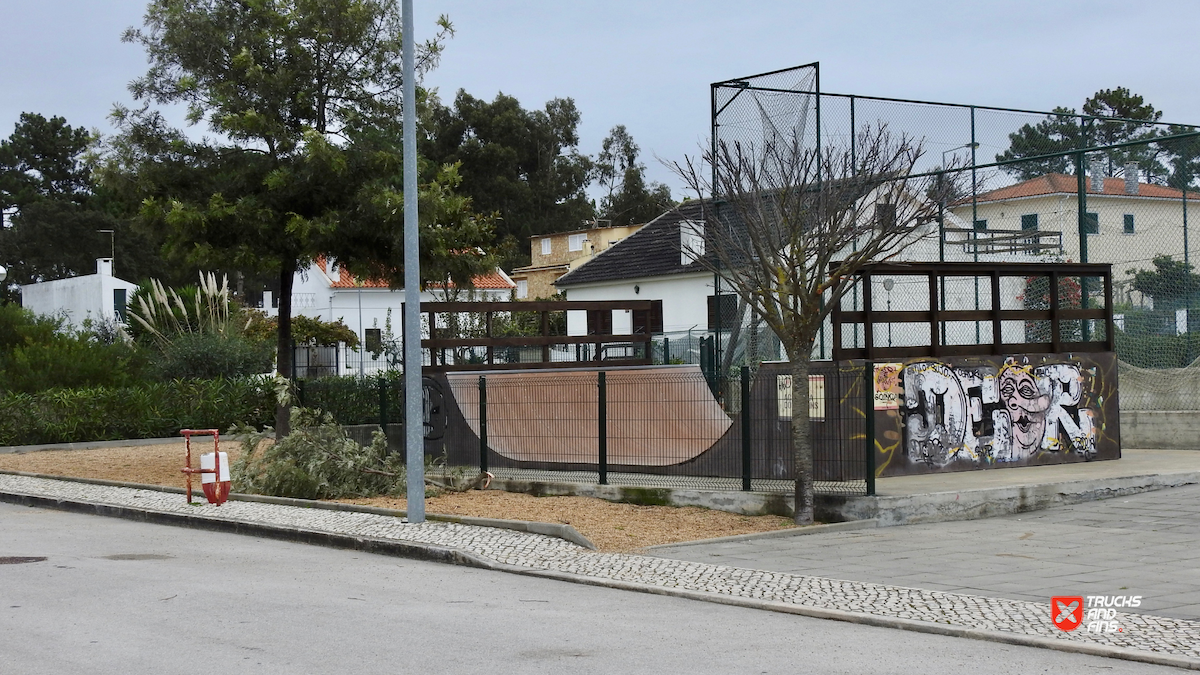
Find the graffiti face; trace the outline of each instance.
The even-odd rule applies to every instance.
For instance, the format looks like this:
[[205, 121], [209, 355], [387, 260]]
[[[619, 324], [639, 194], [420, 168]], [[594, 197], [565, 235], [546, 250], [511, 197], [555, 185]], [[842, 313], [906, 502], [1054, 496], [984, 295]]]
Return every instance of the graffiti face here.
[[1090, 459], [1096, 454], [1093, 411], [1080, 407], [1084, 381], [1076, 364], [1052, 364], [1035, 367], [1008, 359], [999, 370], [989, 365], [967, 368], [952, 368], [936, 362], [911, 363], [904, 367], [904, 407], [906, 450], [910, 461], [933, 466], [943, 466], [957, 460], [979, 463], [1024, 461], [1041, 451], [1074, 452]]
[[1045, 415], [1050, 403], [1049, 396], [1041, 391], [1029, 367], [1006, 363], [999, 378], [1000, 397], [1009, 414], [1012, 425], [1014, 459], [1029, 457], [1038, 448], [1044, 437], [1046, 419]]

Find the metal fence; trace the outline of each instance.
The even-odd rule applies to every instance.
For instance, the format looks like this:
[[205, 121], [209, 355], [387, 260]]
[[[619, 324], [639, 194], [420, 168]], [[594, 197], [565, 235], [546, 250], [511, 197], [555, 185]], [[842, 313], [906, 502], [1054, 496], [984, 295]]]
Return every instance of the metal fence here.
[[[919, 144], [924, 152], [902, 180], [927, 187], [953, 185], [956, 190], [939, 199], [937, 219], [913, 225], [913, 235], [893, 261], [997, 263], [1004, 262], [1063, 262], [1111, 264], [1116, 352], [1126, 368], [1161, 371], [1159, 376], [1132, 377], [1129, 384], [1138, 386], [1130, 405], [1200, 409], [1200, 391], [1190, 386], [1200, 349], [1200, 279], [1190, 258], [1191, 226], [1200, 205], [1200, 126], [1163, 123], [1126, 91], [1104, 92], [1080, 112], [1062, 107], [1049, 112], [830, 93], [821, 89], [818, 63], [794, 68], [712, 84], [713, 185], [721, 186], [723, 148], [766, 169], [765, 149], [792, 142], [802, 149], [849, 159], [847, 173], [862, 171], [867, 130], [887, 129], [894, 139], [904, 136]], [[898, 280], [879, 282], [873, 310], [913, 311], [928, 299]], [[1100, 289], [1085, 285], [1071, 290], [1082, 308], [1093, 307]], [[1038, 295], [1014, 287], [1005, 301], [1030, 310]], [[814, 349], [814, 358], [832, 357], [828, 324]], [[950, 300], [969, 303], [989, 291], [967, 285]], [[919, 339], [903, 333], [910, 326], [884, 326], [894, 340]], [[967, 325], [962, 340], [989, 340]], [[715, 194], [714, 218], [721, 219], [723, 194]], [[718, 351], [739, 348], [718, 339]], [[846, 176], [828, 175], [821, 178], [834, 181]]]
[[[450, 423], [446, 432], [446, 452], [455, 464], [471, 463], [502, 477], [526, 480], [578, 481], [651, 488], [676, 487], [792, 493], [795, 478], [790, 427], [790, 377], [785, 364], [765, 364], [753, 375], [747, 366], [737, 377], [719, 383], [697, 368], [661, 367], [549, 373], [449, 374], [448, 382], [461, 424]], [[833, 494], [873, 494], [872, 446], [863, 411], [863, 365], [820, 364], [809, 379], [813, 402], [814, 473], [818, 492]], [[722, 406], [714, 392], [722, 388], [729, 392]]]

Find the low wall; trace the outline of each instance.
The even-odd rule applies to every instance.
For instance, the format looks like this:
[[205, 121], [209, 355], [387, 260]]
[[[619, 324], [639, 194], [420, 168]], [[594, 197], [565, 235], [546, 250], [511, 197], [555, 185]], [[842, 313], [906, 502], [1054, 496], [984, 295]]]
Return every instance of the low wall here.
[[1193, 411], [1168, 411], [1120, 410], [1120, 417], [1122, 446], [1126, 448], [1200, 450], [1200, 413]]

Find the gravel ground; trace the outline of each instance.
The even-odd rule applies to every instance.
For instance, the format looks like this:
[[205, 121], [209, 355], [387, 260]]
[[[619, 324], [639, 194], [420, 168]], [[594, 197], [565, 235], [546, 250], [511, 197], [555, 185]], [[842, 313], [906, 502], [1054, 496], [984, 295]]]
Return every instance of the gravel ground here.
[[[445, 494], [427, 499], [427, 512], [435, 513], [570, 524], [603, 551], [632, 551], [647, 546], [782, 529], [793, 526], [790, 520], [774, 516], [747, 516], [693, 507], [639, 506], [583, 497], [533, 497], [528, 495], [488, 490]], [[183, 447], [181, 443], [63, 451], [43, 451], [18, 454], [0, 454], [0, 469], [55, 475], [125, 481], [149, 485], [182, 486]], [[405, 500], [392, 498], [371, 498], [340, 501], [389, 508], [405, 509]], [[201, 440], [193, 442], [193, 465], [200, 452], [212, 448]], [[230, 442], [222, 446], [232, 459], [237, 456], [239, 446]]]

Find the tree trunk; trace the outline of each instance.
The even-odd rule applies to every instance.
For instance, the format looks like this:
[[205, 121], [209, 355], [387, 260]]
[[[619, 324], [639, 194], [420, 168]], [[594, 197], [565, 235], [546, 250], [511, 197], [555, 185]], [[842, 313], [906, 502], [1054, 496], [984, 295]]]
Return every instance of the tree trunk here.
[[813, 524], [814, 516], [813, 459], [813, 450], [810, 429], [809, 401], [810, 395], [808, 380], [810, 363], [808, 355], [801, 350], [797, 350], [791, 355], [792, 399], [791, 427], [795, 476], [795, 524], [800, 525]]
[[[293, 377], [291, 320], [292, 316], [292, 293], [294, 274], [297, 264], [294, 259], [288, 258], [282, 262], [280, 274], [280, 292], [278, 304], [277, 339], [277, 373], [290, 381]], [[286, 405], [277, 400], [275, 415], [275, 423], [276, 439], [281, 439], [290, 433], [290, 419], [291, 407], [289, 399]]]

